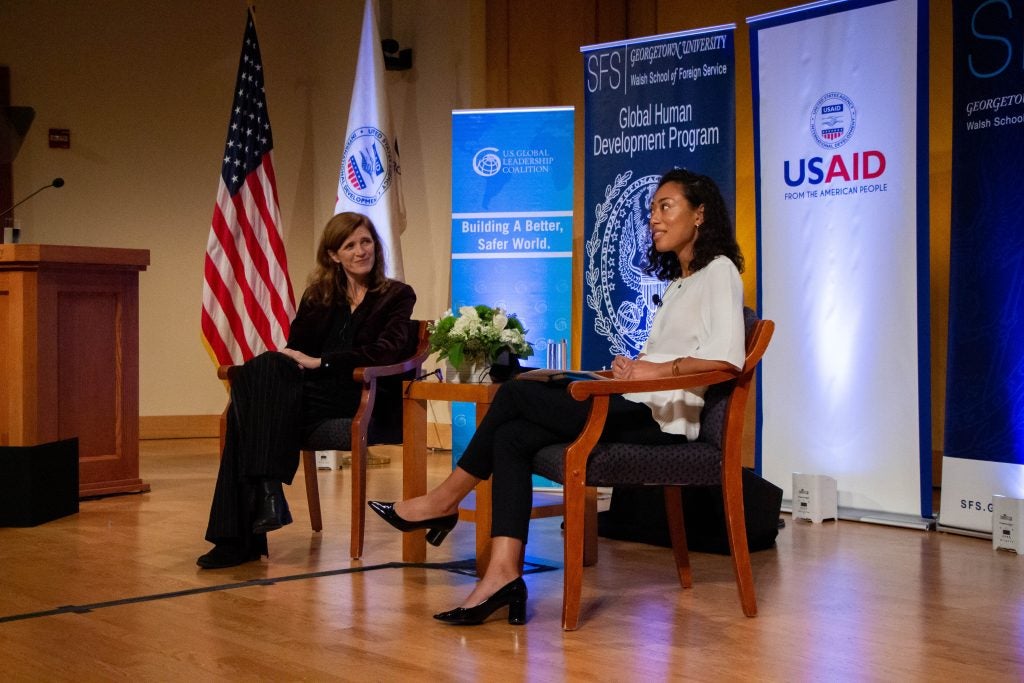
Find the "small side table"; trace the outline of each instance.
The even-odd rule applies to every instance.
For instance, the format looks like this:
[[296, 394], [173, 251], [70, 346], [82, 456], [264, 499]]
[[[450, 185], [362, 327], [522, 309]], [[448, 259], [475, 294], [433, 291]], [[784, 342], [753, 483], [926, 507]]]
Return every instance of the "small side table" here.
[[[476, 423], [481, 422], [501, 385], [492, 383], [407, 382], [403, 383], [404, 398], [403, 407], [403, 500], [426, 493], [426, 428], [427, 420], [426, 401], [431, 400], [475, 403], [476, 407]], [[491, 481], [486, 479], [477, 486], [474, 493], [464, 501], [459, 511], [459, 520], [476, 524], [476, 557], [478, 570], [488, 565], [490, 557], [491, 501]], [[532, 518], [559, 516], [565, 514], [561, 495], [534, 493]], [[426, 558], [425, 531], [404, 533], [402, 559], [407, 562], [423, 562]]]

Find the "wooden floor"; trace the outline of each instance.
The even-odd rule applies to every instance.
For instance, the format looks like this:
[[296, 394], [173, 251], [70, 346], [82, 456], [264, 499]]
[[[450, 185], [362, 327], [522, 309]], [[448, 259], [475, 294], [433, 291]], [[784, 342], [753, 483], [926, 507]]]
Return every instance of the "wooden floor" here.
[[[200, 572], [193, 562], [208, 547], [202, 539], [217, 461], [214, 440], [143, 441], [142, 476], [152, 484], [152, 493], [84, 501], [78, 514], [29, 529], [0, 528], [0, 656], [4, 680], [202, 680], [225, 679], [393, 681], [571, 681], [754, 680], [791, 681], [1024, 680], [1024, 557], [992, 550], [988, 540], [855, 523], [793, 524], [788, 516], [775, 549], [753, 554], [760, 613], [753, 620], [742, 616], [728, 557], [694, 553], [694, 589], [682, 593], [675, 581], [669, 550], [602, 539], [599, 565], [585, 572], [583, 625], [574, 633], [560, 631], [561, 569], [529, 575], [529, 623], [517, 628], [497, 618], [479, 627], [452, 627], [432, 621], [430, 614], [456, 605], [471, 587], [472, 577], [439, 569], [372, 567], [400, 561], [400, 536], [376, 519], [368, 519], [366, 553], [361, 563], [348, 560], [348, 471], [320, 472], [326, 530], [321, 534], [310, 533], [300, 476], [288, 493], [296, 523], [271, 535], [271, 559], [228, 570]], [[527, 556], [539, 563], [561, 566], [559, 519], [535, 520]], [[400, 450], [382, 449], [394, 462], [369, 472], [370, 498], [393, 499], [401, 492]], [[473, 554], [473, 528], [463, 523], [440, 548], [427, 551], [431, 563], [467, 559]], [[431, 455], [431, 481], [444, 476], [450, 456]]]

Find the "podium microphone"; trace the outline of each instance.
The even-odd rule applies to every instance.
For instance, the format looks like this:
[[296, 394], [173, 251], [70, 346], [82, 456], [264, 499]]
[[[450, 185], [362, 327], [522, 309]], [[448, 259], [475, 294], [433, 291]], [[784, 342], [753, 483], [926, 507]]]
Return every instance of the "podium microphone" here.
[[0, 212], [0, 218], [10, 212], [15, 208], [42, 191], [51, 187], [58, 188], [62, 187], [65, 183], [64, 179], [60, 177], [54, 179], [51, 183], [44, 186], [38, 189], [21, 200], [4, 210]]

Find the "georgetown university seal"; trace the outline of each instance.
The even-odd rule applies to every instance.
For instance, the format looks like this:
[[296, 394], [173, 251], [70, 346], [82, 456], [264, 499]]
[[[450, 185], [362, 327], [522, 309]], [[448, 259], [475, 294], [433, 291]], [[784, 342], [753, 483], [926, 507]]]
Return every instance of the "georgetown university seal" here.
[[608, 340], [610, 354], [635, 357], [648, 337], [656, 307], [654, 300], [662, 294], [666, 284], [642, 271], [652, 242], [649, 229], [650, 205], [661, 175], [648, 175], [631, 182], [633, 171], [627, 171], [616, 176], [612, 185], [605, 187], [605, 202], [596, 207], [594, 229], [586, 244], [586, 305], [595, 312], [594, 331]]
[[397, 167], [390, 142], [381, 130], [371, 126], [363, 126], [355, 129], [347, 139], [343, 156], [340, 184], [347, 198], [354, 203], [365, 206], [371, 206], [377, 203], [390, 186]]

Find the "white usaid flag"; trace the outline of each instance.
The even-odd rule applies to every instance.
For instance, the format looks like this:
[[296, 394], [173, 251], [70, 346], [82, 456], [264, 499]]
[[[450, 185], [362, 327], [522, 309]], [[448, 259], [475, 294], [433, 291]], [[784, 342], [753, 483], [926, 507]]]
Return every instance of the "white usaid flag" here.
[[776, 333], [762, 363], [762, 471], [767, 478], [788, 489], [794, 472], [829, 475], [838, 481], [839, 506], [850, 511], [843, 516], [866, 518], [879, 513], [888, 521], [930, 516], [930, 464], [928, 384], [927, 177], [920, 165], [927, 151], [917, 131], [927, 128], [927, 111], [921, 105], [918, 0], [898, 0], [875, 4], [820, 3], [802, 12], [784, 12], [751, 19], [758, 138], [759, 282], [762, 316], [776, 321]]
[[399, 184], [400, 170], [397, 142], [385, 93], [383, 59], [373, 0], [366, 0], [357, 65], [339, 177], [335, 214], [347, 211], [359, 212], [370, 217], [377, 229], [384, 247], [388, 276], [404, 280], [404, 272], [400, 236], [404, 229], [404, 215]]

